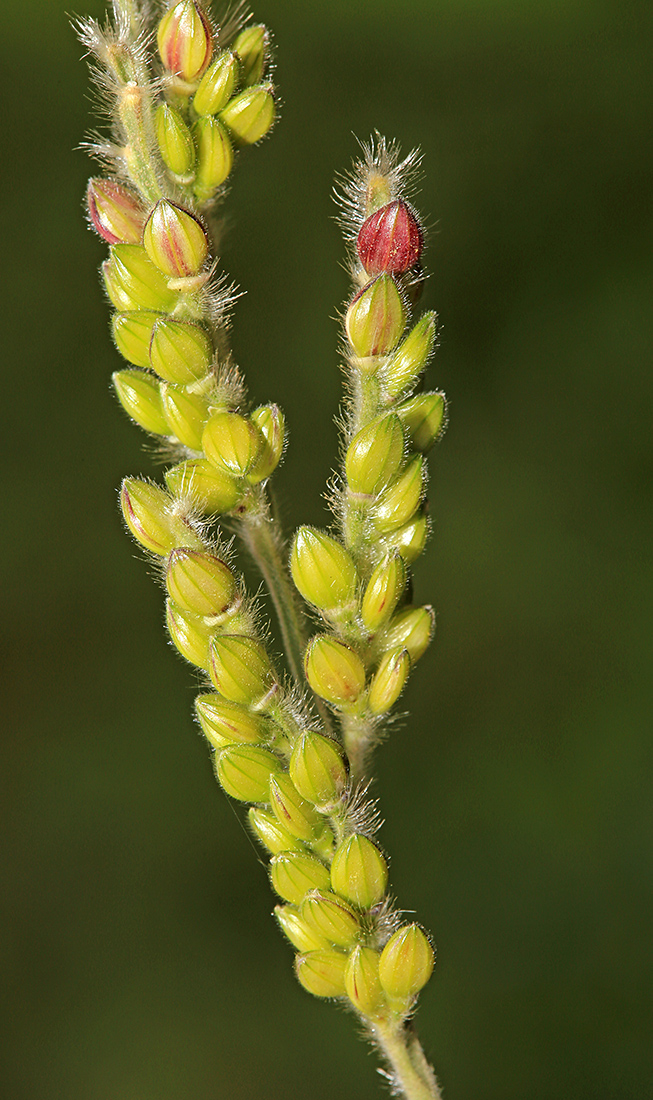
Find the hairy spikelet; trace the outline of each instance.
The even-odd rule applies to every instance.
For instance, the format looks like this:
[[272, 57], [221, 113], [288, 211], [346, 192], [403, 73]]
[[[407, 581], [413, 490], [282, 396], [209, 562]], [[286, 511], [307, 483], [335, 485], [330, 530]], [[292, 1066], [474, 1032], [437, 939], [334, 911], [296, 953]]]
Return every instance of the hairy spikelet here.
[[346, 242], [353, 246], [365, 216], [366, 206], [371, 188], [381, 179], [386, 185], [390, 200], [400, 196], [412, 200], [417, 191], [421, 177], [422, 154], [416, 148], [401, 160], [401, 147], [397, 141], [388, 141], [376, 131], [367, 142], [360, 142], [362, 156], [353, 162], [351, 170], [338, 176], [333, 191], [334, 198], [340, 208], [338, 218]]

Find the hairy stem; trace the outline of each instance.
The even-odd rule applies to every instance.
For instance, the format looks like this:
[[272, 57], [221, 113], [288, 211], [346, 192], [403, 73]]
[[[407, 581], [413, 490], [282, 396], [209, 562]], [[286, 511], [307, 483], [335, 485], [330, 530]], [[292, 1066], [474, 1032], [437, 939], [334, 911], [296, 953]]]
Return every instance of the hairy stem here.
[[341, 719], [343, 742], [350, 764], [350, 777], [355, 783], [364, 779], [366, 771], [366, 760], [369, 747], [374, 737], [375, 723], [369, 714], [357, 716], [343, 715]]
[[[258, 507], [240, 517], [239, 533], [245, 546], [263, 578], [273, 603], [281, 632], [284, 650], [292, 676], [300, 690], [305, 691], [307, 686], [303, 671], [303, 657], [308, 639], [306, 619], [295, 587], [290, 577], [285, 542], [279, 521], [270, 514], [270, 505], [265, 495], [261, 493]], [[326, 733], [334, 734], [331, 715], [323, 701], [317, 696], [312, 697]]]
[[116, 17], [125, 20], [129, 25], [134, 38], [137, 38], [143, 29], [143, 21], [141, 7], [137, 0], [113, 0], [113, 5]]
[[150, 102], [147, 91], [133, 78], [122, 88], [119, 106], [119, 113], [127, 139], [124, 155], [130, 176], [145, 198], [153, 204], [163, 196], [163, 190], [154, 165], [152, 153], [154, 132], [152, 123]]
[[295, 591], [289, 576], [283, 546], [283, 541], [276, 523], [270, 515], [268, 506], [243, 515], [239, 527], [243, 542], [258, 568], [268, 588], [280, 626], [284, 648], [291, 673], [297, 684], [303, 686], [303, 652], [306, 642], [304, 622]]
[[355, 435], [357, 431], [372, 420], [379, 412], [379, 385], [376, 374], [357, 375], [356, 391], [354, 396], [355, 408], [355, 414], [352, 426], [352, 434]]
[[[356, 497], [345, 488], [342, 516], [342, 532], [345, 545], [353, 557], [363, 580], [368, 580], [374, 564], [374, 548], [370, 543], [367, 522], [368, 511], [374, 499], [370, 497]], [[351, 373], [352, 392], [349, 423], [347, 427], [347, 442], [354, 438], [361, 429], [365, 427], [381, 413], [380, 402], [380, 390], [375, 371], [364, 373], [354, 369]]]
[[375, 1022], [370, 1025], [371, 1034], [379, 1050], [391, 1068], [393, 1083], [401, 1090], [400, 1095], [407, 1100], [441, 1100], [441, 1094], [434, 1074], [427, 1061], [418, 1039], [409, 1027], [395, 1023]]
[[107, 44], [107, 51], [111, 66], [120, 83], [117, 98], [118, 113], [126, 139], [123, 155], [130, 177], [146, 199], [153, 204], [163, 196], [161, 168], [155, 153], [156, 145], [152, 111], [151, 75], [139, 49], [138, 38], [145, 33], [142, 13], [139, 5], [132, 0], [115, 0], [113, 7], [127, 37]]

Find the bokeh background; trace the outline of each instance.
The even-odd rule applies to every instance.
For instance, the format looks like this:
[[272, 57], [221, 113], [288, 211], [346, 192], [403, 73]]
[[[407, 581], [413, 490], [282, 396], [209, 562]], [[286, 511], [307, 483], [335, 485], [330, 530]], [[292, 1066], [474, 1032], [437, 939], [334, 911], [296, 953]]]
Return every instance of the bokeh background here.
[[[234, 346], [255, 400], [277, 399], [288, 414], [292, 446], [277, 479], [288, 524], [327, 522], [321, 495], [334, 461], [339, 386], [336, 311], [348, 291], [330, 186], [374, 128], [423, 149], [425, 177], [418, 203], [432, 227], [424, 305], [441, 313], [441, 345], [429, 379], [451, 396], [451, 425], [431, 464], [434, 537], [417, 570], [417, 594], [438, 610], [437, 640], [414, 674], [406, 698], [413, 716], [378, 753], [378, 786], [396, 895], [435, 934], [440, 960], [419, 1012], [419, 1030], [451, 1100], [643, 1100], [652, 1096], [651, 485], [652, 6], [615, 0], [259, 0], [254, 11], [275, 30], [282, 119], [271, 140], [241, 159], [229, 202], [223, 265], [248, 293], [235, 308]], [[163, 640], [161, 594], [120, 527], [115, 490], [124, 474], [158, 470], [110, 393], [108, 377], [117, 364], [96, 272], [104, 247], [85, 228], [80, 204], [90, 164], [76, 147], [90, 123], [87, 76], [61, 0], [12, 1], [3, 6], [2, 264], [2, 617], [5, 718], [2, 736], [4, 1051], [0, 1093], [9, 1100], [374, 1100], [381, 1086], [350, 1017], [303, 994], [291, 976], [291, 952], [276, 931], [263, 861], [212, 776], [207, 753], [189, 718], [195, 678]], [[77, 0], [76, 11], [101, 15], [99, 0]]]

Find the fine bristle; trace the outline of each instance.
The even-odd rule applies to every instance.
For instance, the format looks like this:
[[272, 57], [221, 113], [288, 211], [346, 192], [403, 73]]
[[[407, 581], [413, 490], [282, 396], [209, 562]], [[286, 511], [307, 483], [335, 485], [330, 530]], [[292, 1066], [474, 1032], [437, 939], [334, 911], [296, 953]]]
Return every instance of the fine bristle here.
[[391, 200], [396, 198], [411, 199], [417, 190], [422, 155], [418, 149], [413, 149], [405, 158], [401, 159], [401, 147], [397, 141], [389, 141], [377, 132], [366, 142], [359, 142], [363, 156], [353, 162], [351, 170], [338, 177], [334, 189], [334, 198], [340, 208], [338, 220], [346, 240], [353, 245], [366, 215], [366, 208], [371, 187], [381, 178], [384, 182]]

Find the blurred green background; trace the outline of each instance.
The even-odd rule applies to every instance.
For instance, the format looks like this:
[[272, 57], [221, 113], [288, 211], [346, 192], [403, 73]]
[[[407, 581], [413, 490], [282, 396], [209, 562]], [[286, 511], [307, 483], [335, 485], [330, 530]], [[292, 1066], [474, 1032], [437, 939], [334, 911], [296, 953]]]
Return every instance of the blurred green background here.
[[[230, 198], [223, 265], [247, 292], [235, 310], [234, 346], [255, 400], [277, 399], [288, 414], [292, 446], [277, 479], [289, 525], [326, 522], [321, 493], [334, 461], [339, 385], [336, 312], [348, 291], [330, 186], [374, 128], [423, 149], [425, 177], [418, 203], [432, 227], [424, 304], [441, 313], [441, 344], [429, 381], [451, 397], [451, 426], [431, 465], [434, 537], [417, 570], [416, 594], [438, 608], [437, 641], [412, 678], [406, 701], [413, 715], [378, 754], [378, 782], [395, 893], [435, 934], [440, 960], [419, 1012], [420, 1033], [451, 1100], [643, 1100], [653, 1095], [652, 1032], [651, 597], [651, 324], [653, 9], [649, 4], [574, 0], [312, 0], [260, 0], [254, 10], [275, 32], [283, 117], [271, 140], [241, 159]], [[291, 974], [291, 952], [276, 931], [263, 861], [213, 780], [208, 755], [189, 718], [195, 678], [163, 640], [160, 592], [120, 527], [115, 494], [122, 475], [158, 469], [111, 395], [108, 377], [117, 364], [96, 272], [105, 249], [85, 228], [80, 204], [90, 163], [74, 149], [91, 123], [86, 72], [60, 0], [8, 0], [2, 11], [4, 105], [2, 161], [3, 399], [3, 693], [7, 706], [2, 743], [4, 1046], [0, 1093], [9, 1100], [374, 1100], [382, 1088], [351, 1017], [302, 993]], [[102, 14], [99, 0], [76, 1], [78, 13]]]

